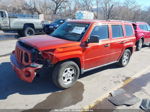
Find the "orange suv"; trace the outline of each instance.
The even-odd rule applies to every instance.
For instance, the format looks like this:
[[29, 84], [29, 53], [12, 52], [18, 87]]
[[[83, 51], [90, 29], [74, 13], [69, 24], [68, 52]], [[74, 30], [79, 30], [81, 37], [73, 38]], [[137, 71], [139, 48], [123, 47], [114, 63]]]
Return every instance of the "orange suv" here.
[[132, 23], [128, 22], [120, 21], [111, 21], [89, 20], [72, 20], [67, 22], [62, 25], [50, 35], [44, 35], [36, 36], [28, 38], [23, 38], [18, 41], [16, 47], [11, 56], [11, 61], [13, 68], [21, 79], [28, 82], [32, 82], [42, 68], [42, 70], [46, 68], [52, 69], [52, 78], [55, 85], [61, 88], [68, 88], [75, 84], [80, 75], [87, 71], [111, 64], [116, 63], [123, 67], [127, 65], [133, 52], [135, 51], [135, 44], [136, 40]]

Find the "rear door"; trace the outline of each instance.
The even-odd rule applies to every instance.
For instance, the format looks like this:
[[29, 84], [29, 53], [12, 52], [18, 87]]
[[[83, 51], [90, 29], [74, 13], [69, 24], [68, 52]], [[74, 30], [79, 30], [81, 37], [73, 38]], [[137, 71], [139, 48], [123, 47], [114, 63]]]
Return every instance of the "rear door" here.
[[111, 48], [111, 54], [110, 61], [117, 61], [119, 58], [123, 50], [125, 41], [124, 34], [124, 32], [122, 24], [112, 24], [111, 26], [112, 34], [111, 45], [110, 50]]
[[104, 64], [109, 63], [110, 51], [110, 45], [109, 30], [109, 26], [106, 24], [107, 25], [103, 24], [97, 24], [93, 29], [89, 38], [92, 38], [92, 36], [96, 36], [95, 35], [99, 37], [99, 43], [88, 43], [88, 47], [86, 49], [84, 53], [85, 67], [83, 68], [88, 69], [93, 68]]

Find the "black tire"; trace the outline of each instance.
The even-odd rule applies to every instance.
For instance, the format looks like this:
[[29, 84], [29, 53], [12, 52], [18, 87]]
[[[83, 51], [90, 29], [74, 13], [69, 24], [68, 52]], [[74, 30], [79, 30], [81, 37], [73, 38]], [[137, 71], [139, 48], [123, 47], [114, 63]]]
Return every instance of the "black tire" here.
[[[60, 88], [65, 89], [69, 88], [75, 84], [78, 79], [80, 74], [80, 70], [78, 65], [74, 62], [72, 61], [65, 61], [67, 62], [63, 62], [56, 65], [53, 71], [52, 78], [53, 81], [56, 86]], [[71, 72], [72, 70], [72, 74]]]
[[35, 29], [29, 26], [26, 26], [23, 31], [23, 35], [26, 36], [30, 36], [35, 35]]
[[141, 38], [136, 44], [136, 50], [139, 51], [142, 49], [143, 45], [143, 40]]
[[119, 61], [118, 65], [119, 63], [119, 66], [123, 67], [127, 66], [130, 60], [131, 55], [131, 51], [128, 49], [125, 50], [123, 55]]

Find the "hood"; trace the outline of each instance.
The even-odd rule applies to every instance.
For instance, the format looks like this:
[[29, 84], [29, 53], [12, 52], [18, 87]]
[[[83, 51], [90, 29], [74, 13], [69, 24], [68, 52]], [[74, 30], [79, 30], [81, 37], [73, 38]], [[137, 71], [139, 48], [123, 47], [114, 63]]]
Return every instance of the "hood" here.
[[38, 35], [40, 36], [25, 37], [21, 39], [20, 40], [20, 41], [33, 47], [39, 50], [40, 51], [53, 49], [65, 47], [65, 48], [70, 46], [79, 45], [79, 42], [77, 42], [61, 39], [57, 38], [47, 35]]
[[60, 25], [56, 23], [51, 23], [50, 26], [58, 27]]

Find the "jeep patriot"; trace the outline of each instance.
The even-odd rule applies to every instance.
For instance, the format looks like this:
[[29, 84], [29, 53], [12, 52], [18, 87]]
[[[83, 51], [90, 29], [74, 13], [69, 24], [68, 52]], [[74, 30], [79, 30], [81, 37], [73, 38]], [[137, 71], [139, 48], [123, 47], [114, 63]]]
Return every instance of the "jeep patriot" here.
[[87, 71], [111, 64], [116, 63], [124, 68], [129, 62], [130, 58], [132, 54], [135, 50], [135, 44], [136, 40], [132, 23], [128, 22], [111, 20], [112, 21], [90, 20], [73, 20], [66, 22], [62, 25], [50, 35], [45, 35], [35, 36], [28, 38], [22, 38], [17, 42], [16, 47], [11, 56], [11, 61], [13, 68], [16, 72], [18, 74], [19, 78], [23, 80], [31, 83], [35, 78], [41, 69], [47, 68], [52, 69], [52, 79], [55, 85], [61, 88], [68, 88], [75, 84], [80, 75]]

